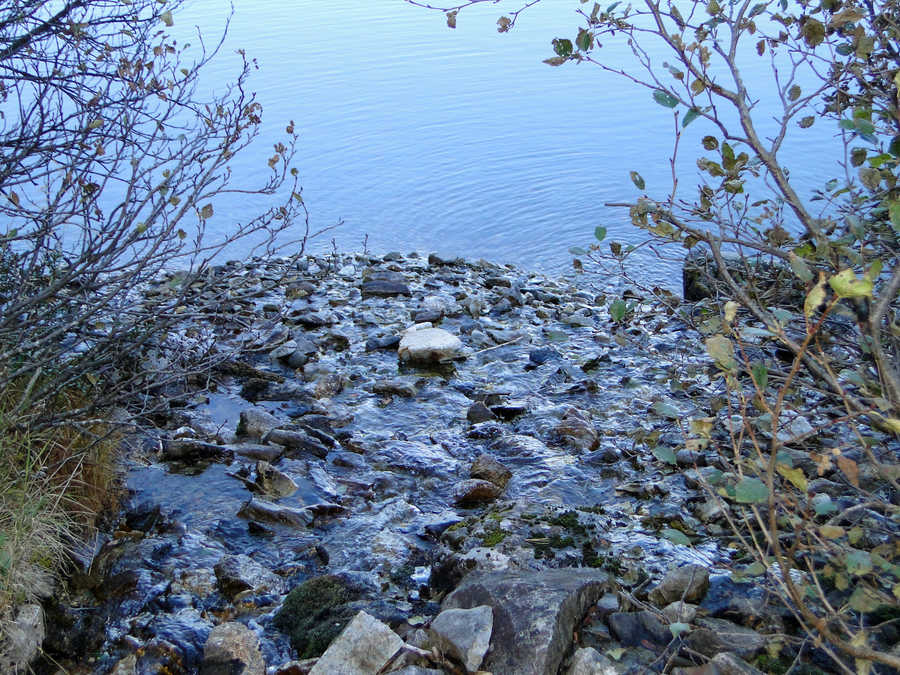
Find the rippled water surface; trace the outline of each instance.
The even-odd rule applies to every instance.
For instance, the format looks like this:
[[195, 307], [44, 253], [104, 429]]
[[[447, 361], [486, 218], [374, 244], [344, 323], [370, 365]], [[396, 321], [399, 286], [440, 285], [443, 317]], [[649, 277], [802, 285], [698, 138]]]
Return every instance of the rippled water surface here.
[[[341, 250], [359, 250], [365, 241], [373, 252], [421, 250], [513, 263], [554, 273], [571, 268], [570, 246], [588, 244], [597, 225], [607, 226], [613, 239], [636, 240], [623, 211], [603, 204], [633, 200], [639, 195], [627, 176], [632, 168], [642, 172], [649, 194], [662, 195], [670, 188], [671, 112], [654, 104], [648, 92], [587, 64], [552, 68], [540, 62], [552, 54], [549, 41], [556, 35], [573, 37], [578, 27], [577, 1], [547, 0], [522, 14], [512, 33], [497, 34], [495, 23], [506, 4], [478, 6], [461, 13], [456, 31], [448, 29], [442, 15], [393, 0], [344, 3], [316, 0], [295, 3], [237, 0], [224, 50], [206, 73], [206, 85], [215, 89], [235, 74], [234, 49], [243, 48], [260, 64], [250, 83], [264, 107], [265, 136], [256, 155], [242, 157], [237, 175], [261, 175], [275, 134], [292, 118], [303, 135], [297, 160], [314, 229], [343, 220], [345, 225], [321, 238], [316, 247], [330, 247], [332, 236]], [[820, 151], [833, 130], [819, 124], [788, 150], [793, 178], [806, 192], [815, 181], [837, 173], [803, 165], [803, 158]], [[210, 37], [223, 29], [229, 5], [218, 0], [195, 0], [175, 19], [186, 39], [196, 24]], [[707, 129], [696, 121], [682, 139], [681, 190], [697, 183], [696, 150]], [[218, 204], [216, 227], [222, 230], [248, 214], [245, 199]], [[747, 76], [748, 82], [769, 85], [772, 79], [763, 60], [753, 58]], [[625, 45], [609, 43], [602, 48], [608, 63], [631, 64]], [[672, 269], [650, 263], [642, 272], [657, 283], [671, 276]], [[651, 53], [656, 64], [665, 56]]]

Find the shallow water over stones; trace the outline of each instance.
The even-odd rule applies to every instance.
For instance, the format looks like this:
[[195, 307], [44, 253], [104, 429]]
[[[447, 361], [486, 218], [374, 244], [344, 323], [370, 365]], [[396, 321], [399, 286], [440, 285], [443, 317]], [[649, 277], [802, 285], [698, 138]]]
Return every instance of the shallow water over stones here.
[[[691, 548], [670, 543], [657, 532], [674, 519], [700, 529], [684, 508], [691, 495], [680, 473], [666, 471], [631, 439], [636, 417], [648, 433], [660, 425], [652, 406], [660, 400], [683, 416], [692, 412], [672, 383], [674, 370], [697, 386], [708, 385], [706, 357], [671, 356], [688, 329], [658, 308], [640, 307], [627, 329], [611, 323], [604, 299], [563, 283], [507, 267], [391, 255], [310, 260], [290, 269], [280, 260], [231, 263], [215, 271], [234, 292], [233, 304], [211, 308], [199, 297], [186, 313], [199, 315], [183, 327], [186, 340], [214, 339], [220, 350], [235, 349], [236, 357], [210, 374], [211, 389], [187, 389], [161, 419], [161, 451], [135, 452], [128, 472], [129, 512], [96, 555], [78, 597], [79, 611], [105, 617], [85, 627], [90, 632], [70, 672], [108, 672], [123, 656], [137, 654], [136, 672], [151, 672], [161, 662], [173, 673], [197, 669], [209, 631], [221, 621], [238, 620], [258, 633], [267, 665], [277, 666], [292, 659], [287, 640], [271, 623], [285, 591], [312, 575], [342, 573], [369, 589], [383, 615], [401, 622], [407, 617], [435, 615], [439, 582], [428, 573], [468, 555], [473, 566], [534, 569], [611, 560], [657, 573], [682, 560], [712, 565], [723, 555], [712, 544]], [[461, 339], [463, 354], [452, 361], [412, 366], [398, 360], [396, 335], [423, 318]], [[496, 502], [460, 501], [458, 492], [476, 458], [485, 454], [513, 473]], [[263, 576], [246, 569], [247, 589], [231, 594], [220, 563], [228, 556], [245, 556], [283, 580], [283, 587], [253, 583]], [[294, 484], [297, 491], [267, 492], [261, 472], [274, 470]], [[58, 621], [74, 620], [72, 607], [60, 607]], [[153, 297], [164, 297], [170, 286], [161, 282]], [[59, 654], [74, 654], [72, 646], [59, 644]], [[226, 558], [240, 578], [239, 559]], [[251, 425], [248, 410], [269, 413], [257, 416]]]

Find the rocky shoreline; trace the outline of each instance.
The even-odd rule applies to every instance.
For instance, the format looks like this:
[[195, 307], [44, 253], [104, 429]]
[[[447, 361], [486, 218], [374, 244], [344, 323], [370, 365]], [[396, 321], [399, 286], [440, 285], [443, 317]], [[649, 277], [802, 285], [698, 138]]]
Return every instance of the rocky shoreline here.
[[[183, 328], [165, 353], [208, 351], [212, 366], [202, 379], [167, 385], [144, 401], [147, 424], [129, 456], [127, 507], [113, 529], [86, 548], [65, 598], [45, 602], [50, 623], [38, 672], [101, 673], [262, 673], [397, 672], [405, 675], [486, 671], [504, 673], [760, 672], [749, 664], [799, 657], [774, 636], [796, 630], [789, 613], [764, 591], [763, 580], [734, 578], [734, 553], [721, 505], [703, 490], [704, 478], [722, 470], [715, 452], [684, 448], [678, 420], [707, 415], [694, 401], [721, 393], [714, 363], [698, 347], [698, 334], [680, 319], [674, 305], [628, 296], [628, 322], [611, 319], [608, 298], [561, 281], [490, 263], [390, 254], [233, 262], [211, 270], [230, 291], [231, 300], [192, 298]], [[144, 293], [151, 305], [178, 291], [177, 274]], [[827, 659], [810, 646], [801, 656], [828, 672]]]

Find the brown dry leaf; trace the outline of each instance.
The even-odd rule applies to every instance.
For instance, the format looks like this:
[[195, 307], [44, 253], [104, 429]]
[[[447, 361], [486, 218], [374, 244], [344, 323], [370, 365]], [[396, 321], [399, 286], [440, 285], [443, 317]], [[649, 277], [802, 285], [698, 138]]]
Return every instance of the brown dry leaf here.
[[857, 463], [855, 461], [844, 456], [838, 456], [836, 460], [839, 467], [853, 486], [859, 489], [859, 481], [858, 477], [859, 471]]

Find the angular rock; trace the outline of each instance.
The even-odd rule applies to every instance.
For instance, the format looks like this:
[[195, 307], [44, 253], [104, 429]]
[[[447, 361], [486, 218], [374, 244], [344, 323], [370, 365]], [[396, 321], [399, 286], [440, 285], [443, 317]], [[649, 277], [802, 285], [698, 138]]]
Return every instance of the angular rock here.
[[493, 615], [491, 607], [485, 605], [469, 609], [448, 609], [441, 612], [431, 623], [429, 631], [433, 644], [442, 651], [463, 664], [469, 673], [478, 670], [489, 647], [493, 624]]
[[418, 392], [414, 380], [401, 378], [395, 378], [393, 379], [376, 381], [372, 388], [374, 393], [385, 395], [395, 395], [408, 398], [414, 398]]
[[215, 459], [227, 454], [227, 449], [219, 445], [190, 438], [164, 440], [161, 458], [168, 461], [175, 460], [185, 462], [201, 461], [205, 459]]
[[308, 675], [376, 675], [403, 646], [403, 640], [386, 625], [361, 610], [331, 644], [312, 669]]
[[618, 671], [615, 666], [614, 662], [606, 656], [589, 647], [578, 649], [575, 653], [572, 658], [568, 669], [565, 675], [617, 675]]
[[270, 523], [295, 527], [305, 527], [311, 524], [314, 519], [314, 514], [309, 510], [276, 505], [259, 499], [252, 499], [241, 507], [237, 515], [240, 517], [259, 522]]
[[397, 335], [378, 338], [369, 338], [365, 344], [365, 351], [373, 351], [385, 349], [395, 349], [399, 346], [401, 338]]
[[287, 449], [293, 451], [298, 451], [311, 454], [316, 457], [321, 458], [325, 458], [330, 450], [321, 443], [312, 437], [304, 431], [281, 428], [277, 428], [269, 431], [262, 438], [262, 442], [274, 443], [283, 446]]
[[556, 433], [561, 437], [566, 444], [580, 451], [595, 450], [599, 445], [599, 435], [593, 424], [588, 419], [586, 414], [574, 408], [569, 408], [565, 413], [555, 429]]
[[502, 488], [494, 483], [485, 480], [477, 479], [467, 479], [456, 485], [453, 498], [456, 505], [468, 505], [491, 501], [499, 497], [502, 492]]
[[266, 461], [259, 461], [256, 466], [256, 477], [255, 484], [259, 490], [263, 493], [277, 498], [290, 496], [296, 492], [298, 488], [297, 484], [287, 475], [274, 467]]
[[493, 610], [494, 622], [491, 648], [481, 668], [496, 673], [515, 673], [519, 675], [556, 675], [564, 657], [571, 647], [574, 631], [591, 607], [611, 586], [606, 574], [593, 569], [581, 568], [535, 570], [506, 570], [494, 572], [473, 572], [464, 578], [457, 589], [444, 599], [442, 609], [471, 608], [488, 604]]
[[512, 471], [498, 461], [486, 454], [481, 454], [476, 458], [470, 470], [470, 477], [488, 481], [498, 486], [502, 491], [512, 476]]
[[701, 565], [689, 564], [669, 571], [659, 585], [652, 589], [648, 595], [650, 601], [656, 606], [661, 608], [678, 600], [695, 604], [700, 603], [709, 587], [709, 571]]
[[385, 280], [379, 280], [374, 280], [363, 282], [360, 288], [363, 297], [369, 297], [373, 296], [380, 297], [392, 297], [401, 295], [410, 296], [411, 292], [408, 286], [404, 282]]
[[262, 460], [269, 462], [274, 462], [284, 453], [284, 446], [270, 444], [236, 443], [223, 446], [225, 450], [234, 454], [240, 457], [245, 457], [249, 459]]
[[445, 330], [424, 325], [420, 326], [413, 326], [402, 333], [398, 349], [398, 354], [401, 361], [422, 365], [435, 364], [448, 359], [452, 359], [459, 355], [462, 348], [462, 343], [459, 338]]
[[223, 594], [232, 599], [238, 594], [248, 590], [258, 593], [269, 591], [277, 593], [284, 592], [284, 580], [245, 554], [238, 555], [225, 555], [214, 567], [219, 588]]
[[497, 416], [481, 401], [477, 401], [470, 406], [466, 415], [468, 421], [473, 424], [496, 420]]
[[724, 619], [708, 618], [702, 618], [697, 620], [699, 627], [691, 631], [685, 640], [688, 646], [698, 652], [707, 656], [713, 656], [722, 652], [731, 652], [746, 659], [754, 656], [765, 648], [767, 642], [766, 638], [752, 629], [738, 625]]
[[529, 363], [535, 366], [542, 365], [547, 362], [553, 360], [557, 360], [561, 358], [560, 354], [554, 347], [539, 347], [529, 352]]
[[265, 665], [256, 634], [244, 625], [236, 622], [227, 622], [214, 627], [210, 632], [204, 647], [203, 660], [200, 666], [199, 675], [261, 675], [265, 675]]
[[283, 422], [269, 412], [256, 408], [251, 408], [241, 412], [239, 421], [236, 432], [236, 435], [258, 440], [264, 436], [271, 430], [281, 425]]
[[662, 612], [666, 619], [671, 623], [681, 622], [682, 623], [691, 623], [695, 620], [697, 613], [697, 606], [692, 604], [679, 601], [676, 601], [663, 608]]
[[637, 612], [615, 612], [608, 617], [608, 624], [612, 633], [622, 645], [630, 647], [645, 646], [649, 643], [660, 649], [670, 642], [672, 638], [672, 634], [654, 613], [645, 610]]

